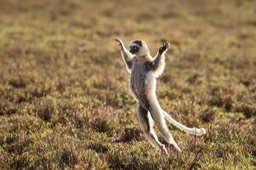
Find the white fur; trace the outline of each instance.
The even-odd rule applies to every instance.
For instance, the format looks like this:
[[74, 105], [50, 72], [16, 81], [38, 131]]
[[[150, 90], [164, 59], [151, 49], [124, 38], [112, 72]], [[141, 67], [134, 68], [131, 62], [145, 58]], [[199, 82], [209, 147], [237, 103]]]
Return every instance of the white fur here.
[[[126, 71], [127, 69], [128, 73], [131, 73], [131, 70], [128, 66], [125, 61], [124, 55], [126, 55], [123, 53], [129, 53], [129, 51], [125, 49], [123, 50], [125, 51], [121, 51], [121, 55], [124, 62], [126, 66]], [[132, 60], [133, 55], [132, 57], [132, 55], [127, 55], [130, 61], [131, 60]]]
[[[149, 101], [150, 106], [147, 114], [148, 120], [145, 119], [139, 109], [137, 107], [137, 114], [139, 122], [141, 125], [146, 137], [153, 147], [154, 146], [156, 149], [164, 151], [167, 155], [168, 154], [166, 149], [164, 145], [160, 143], [155, 133], [153, 126], [155, 124], [163, 136], [166, 141], [174, 146], [177, 151], [182, 152], [173, 138], [166, 124], [165, 118], [166, 119], [175, 126], [181, 130], [187, 133], [200, 136], [201, 135], [206, 134], [206, 130], [203, 128], [189, 128], [180, 123], [176, 121], [167, 113], [162, 109], [157, 99], [156, 94], [156, 79], [163, 73], [165, 66], [165, 55], [164, 57], [166, 51], [164, 51], [160, 59], [160, 63], [155, 71], [151, 71], [146, 74], [145, 83], [147, 88], [146, 90], [146, 94]], [[123, 46], [121, 46], [125, 49], [122, 49], [122, 56], [124, 60], [123, 54], [129, 57], [140, 57], [146, 55], [146, 59], [153, 61], [158, 55], [153, 59], [150, 55], [146, 42], [142, 41], [143, 46], [139, 50], [134, 56]], [[132, 95], [137, 101], [139, 104], [138, 100], [131, 90], [130, 81], [129, 82], [129, 88]], [[127, 68], [127, 72], [131, 73], [131, 69]], [[149, 132], [147, 129], [147, 123], [149, 123]], [[136, 43], [131, 43], [132, 46], [137, 45]], [[121, 39], [115, 39], [119, 42], [121, 42]], [[140, 71], [140, 67], [139, 69], [136, 69], [136, 71]], [[132, 68], [136, 67], [136, 65]]]
[[162, 112], [167, 120], [175, 126], [181, 130], [187, 133], [199, 136], [206, 134], [206, 130], [203, 128], [189, 128], [180, 123], [176, 121], [167, 113], [163, 110], [162, 111]]
[[[157, 78], [163, 73], [165, 66], [165, 51], [162, 55], [158, 68], [154, 71], [153, 70], [152, 75], [156, 78]], [[158, 54], [153, 58], [155, 59], [156, 58]]]
[[171, 134], [167, 126], [164, 117], [165, 119], [164, 113], [163, 115], [162, 110], [156, 96], [155, 90], [156, 86], [156, 81], [155, 77], [153, 77], [151, 73], [148, 73], [146, 77], [146, 78], [145, 82], [148, 87], [148, 93], [147, 95], [150, 102], [151, 109], [149, 110], [153, 119], [155, 124], [165, 139], [168, 143], [173, 145], [180, 153], [181, 151]]

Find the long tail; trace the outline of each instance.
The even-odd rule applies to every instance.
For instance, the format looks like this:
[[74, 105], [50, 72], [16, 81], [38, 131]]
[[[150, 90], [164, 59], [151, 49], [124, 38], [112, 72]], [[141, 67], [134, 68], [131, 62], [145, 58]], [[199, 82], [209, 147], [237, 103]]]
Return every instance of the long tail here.
[[204, 134], [206, 134], [206, 130], [203, 128], [191, 128], [187, 127], [173, 119], [170, 115], [163, 110], [162, 111], [162, 112], [166, 119], [176, 127], [185, 132], [191, 134], [195, 135], [200, 136]]

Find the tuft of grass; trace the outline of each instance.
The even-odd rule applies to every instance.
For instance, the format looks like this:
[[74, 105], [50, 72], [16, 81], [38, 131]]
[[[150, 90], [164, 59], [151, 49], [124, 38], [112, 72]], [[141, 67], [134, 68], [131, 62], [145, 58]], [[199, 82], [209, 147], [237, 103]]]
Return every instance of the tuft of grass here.
[[244, 103], [239, 105], [234, 109], [238, 112], [242, 112], [246, 118], [248, 118], [255, 117], [256, 115], [256, 104], [246, 104]]
[[36, 112], [39, 117], [43, 120], [46, 121], [50, 121], [53, 117], [53, 116], [56, 112], [57, 111], [56, 107], [56, 103], [51, 99], [46, 99], [41, 101], [40, 101], [36, 107]]
[[63, 169], [65, 166], [70, 166], [68, 167], [74, 168], [74, 167], [78, 160], [74, 153], [75, 152], [64, 150], [61, 154], [60, 160], [60, 164]]

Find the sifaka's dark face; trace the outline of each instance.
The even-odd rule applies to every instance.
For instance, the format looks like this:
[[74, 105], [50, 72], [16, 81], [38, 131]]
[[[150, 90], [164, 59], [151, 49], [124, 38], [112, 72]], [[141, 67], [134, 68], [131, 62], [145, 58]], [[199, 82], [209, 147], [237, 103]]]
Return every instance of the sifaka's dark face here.
[[136, 46], [137, 45], [133, 45], [131, 46], [130, 47], [130, 51], [132, 54], [136, 54], [139, 50], [140, 47]]
[[136, 54], [139, 50], [142, 45], [142, 41], [138, 40], [132, 42], [130, 47], [130, 51], [132, 54]]

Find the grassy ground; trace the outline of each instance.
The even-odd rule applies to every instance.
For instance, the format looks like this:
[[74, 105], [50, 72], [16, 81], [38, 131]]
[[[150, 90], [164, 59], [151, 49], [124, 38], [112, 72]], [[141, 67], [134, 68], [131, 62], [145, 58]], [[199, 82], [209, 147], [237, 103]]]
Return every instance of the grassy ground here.
[[[256, 1], [219, 1], [215, 0], [207, 1], [200, 0], [162, 1], [109, 1], [64, 1], [59, 0], [29, 1], [8, 0], [0, 2], [0, 169], [168, 169], [254, 169], [256, 165], [256, 47]], [[207, 135], [197, 138], [186, 134], [169, 125], [172, 133], [183, 152], [179, 154], [175, 153], [173, 147], [168, 148], [170, 156], [164, 157], [153, 149], [146, 140], [135, 116], [135, 102], [129, 94], [127, 86], [128, 74], [121, 59], [119, 48], [114, 40], [117, 35], [127, 44], [135, 38], [145, 39], [154, 56], [162, 41], [171, 41], [172, 49], [167, 52], [165, 73], [158, 80], [157, 94], [161, 104], [174, 118], [189, 126], [199, 126], [207, 129]]]

